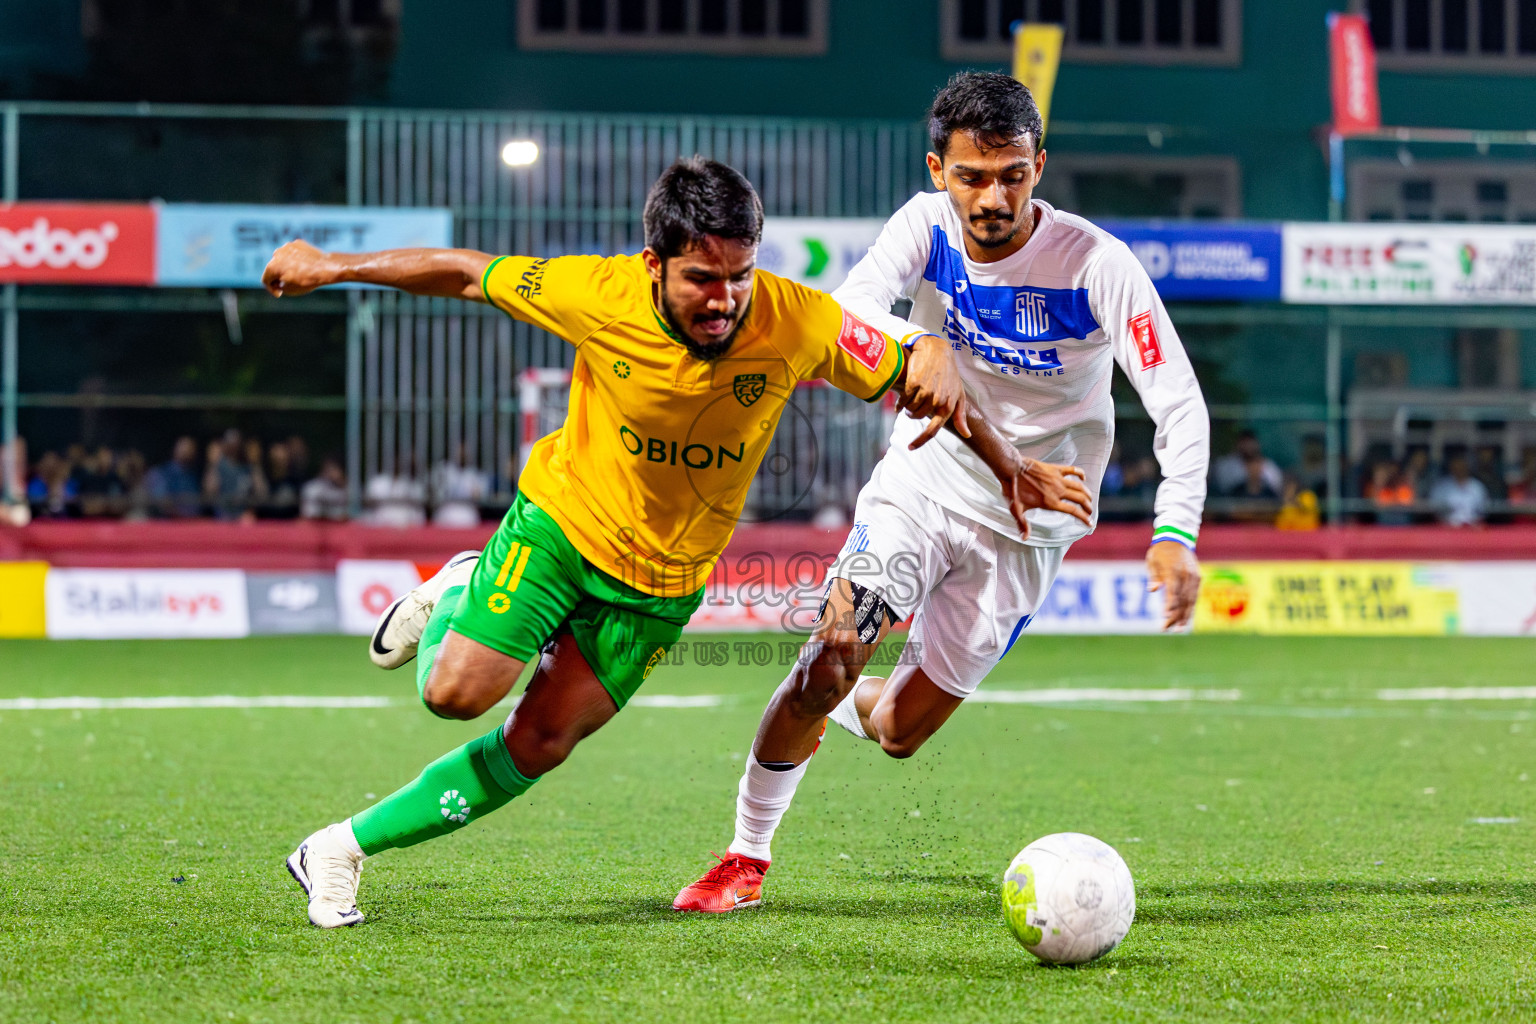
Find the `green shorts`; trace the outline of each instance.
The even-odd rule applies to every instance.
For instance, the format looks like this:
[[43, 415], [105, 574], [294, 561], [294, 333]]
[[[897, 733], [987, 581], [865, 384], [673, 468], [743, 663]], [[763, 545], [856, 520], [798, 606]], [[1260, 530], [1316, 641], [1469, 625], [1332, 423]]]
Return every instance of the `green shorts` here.
[[449, 623], [452, 630], [527, 663], [562, 629], [571, 632], [583, 656], [621, 709], [677, 641], [703, 597], [703, 588], [687, 596], [668, 598], [647, 594], [596, 568], [573, 547], [557, 523], [543, 510], [519, 495], [483, 552], [470, 583]]

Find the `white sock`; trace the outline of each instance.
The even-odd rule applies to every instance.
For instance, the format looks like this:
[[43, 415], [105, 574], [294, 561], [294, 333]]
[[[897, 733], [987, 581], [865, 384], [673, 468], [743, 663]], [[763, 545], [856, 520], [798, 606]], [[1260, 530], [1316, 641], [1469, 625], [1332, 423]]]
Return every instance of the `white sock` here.
[[772, 771], [762, 766], [754, 754], [749, 753], [746, 769], [739, 785], [735, 837], [728, 848], [728, 852], [765, 861], [771, 860], [770, 846], [774, 833], [791, 803], [795, 792], [808, 767], [809, 759], [787, 771]]
[[353, 831], [352, 819], [348, 818], [343, 822], [330, 827], [330, 835], [343, 845], [348, 851], [358, 858], [363, 858], [364, 855]]
[[875, 738], [868, 735], [859, 717], [855, 702], [855, 696], [859, 687], [870, 676], [860, 676], [856, 684], [845, 697], [833, 710], [829, 716], [830, 720], [844, 729], [857, 738], [864, 740], [871, 740]]

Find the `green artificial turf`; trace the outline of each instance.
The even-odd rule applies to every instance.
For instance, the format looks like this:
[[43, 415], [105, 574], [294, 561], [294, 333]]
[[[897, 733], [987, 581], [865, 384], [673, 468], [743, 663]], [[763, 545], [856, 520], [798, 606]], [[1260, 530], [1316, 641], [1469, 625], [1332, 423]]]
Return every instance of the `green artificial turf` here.
[[[408, 780], [424, 763], [488, 726], [435, 720], [417, 705], [409, 671], [387, 676], [368, 665], [359, 639], [292, 638], [213, 642], [0, 642], [0, 697], [305, 694], [394, 696], [397, 705], [374, 709], [0, 711], [0, 1021], [199, 1021], [1165, 1021], [1516, 1020], [1536, 1015], [1533, 701], [1381, 701], [1378, 688], [1536, 685], [1536, 641], [1455, 639], [1035, 638], [1020, 644], [985, 684], [991, 690], [1060, 687], [1238, 689], [1241, 699], [1166, 703], [968, 704], [916, 758], [899, 763], [833, 729], [779, 834], [762, 908], [720, 916], [677, 916], [669, 902], [730, 840], [736, 781], [762, 705], [784, 668], [664, 666], [642, 694], [724, 694], [720, 707], [630, 708], [521, 800], [453, 837], [370, 861], [359, 898], [368, 923], [339, 933], [314, 930], [281, 861], [302, 837]], [[998, 886], [1008, 860], [1032, 838], [1059, 830], [1088, 831], [1120, 849], [1138, 883], [1137, 922], [1118, 951], [1083, 969], [1042, 968], [1015, 943], [1001, 921]]]

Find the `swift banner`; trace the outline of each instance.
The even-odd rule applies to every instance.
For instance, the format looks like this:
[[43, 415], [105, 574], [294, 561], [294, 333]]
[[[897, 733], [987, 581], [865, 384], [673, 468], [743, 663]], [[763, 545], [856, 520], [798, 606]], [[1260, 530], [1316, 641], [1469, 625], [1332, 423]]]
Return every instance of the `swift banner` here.
[[1177, 224], [1134, 222], [1104, 222], [1099, 225], [1126, 243], [1138, 258], [1164, 300], [1279, 301], [1281, 294], [1282, 233], [1280, 224]]
[[1291, 303], [1536, 305], [1536, 225], [1377, 223], [1288, 223], [1283, 226], [1283, 300]]
[[260, 287], [261, 273], [273, 251], [290, 240], [301, 239], [327, 251], [360, 252], [394, 248], [445, 247], [452, 245], [452, 216], [449, 210], [305, 206], [167, 204], [159, 207], [156, 283], [162, 286]]
[[1238, 632], [1277, 635], [1453, 635], [1459, 631], [1460, 596], [1454, 575], [1432, 566], [1390, 562], [1255, 562], [1206, 564], [1193, 628], [1200, 632]]

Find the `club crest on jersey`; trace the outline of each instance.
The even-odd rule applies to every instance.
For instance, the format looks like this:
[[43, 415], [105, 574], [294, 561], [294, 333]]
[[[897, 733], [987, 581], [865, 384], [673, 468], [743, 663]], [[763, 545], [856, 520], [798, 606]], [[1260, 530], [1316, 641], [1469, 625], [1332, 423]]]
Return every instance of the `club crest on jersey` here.
[[1142, 370], [1147, 370], [1163, 364], [1165, 361], [1152, 319], [1151, 311], [1146, 311], [1130, 319], [1128, 326], [1139, 356]]
[[885, 354], [887, 338], [883, 333], [844, 311], [842, 325], [838, 338], [838, 346], [850, 355], [869, 371], [877, 371]]
[[734, 395], [743, 407], [749, 407], [763, 396], [766, 386], [766, 374], [737, 374], [734, 379]]
[[1047, 311], [1047, 297], [1038, 292], [1020, 289], [1017, 294], [1015, 306], [1016, 320], [1016, 328], [1021, 335], [1034, 338], [1044, 336], [1050, 329], [1050, 318]]

